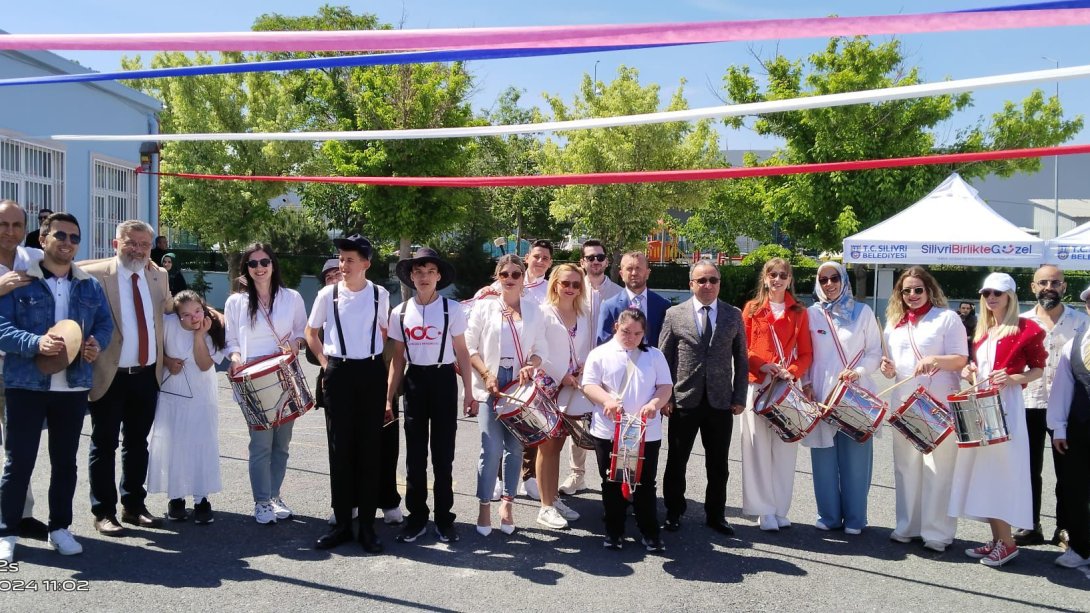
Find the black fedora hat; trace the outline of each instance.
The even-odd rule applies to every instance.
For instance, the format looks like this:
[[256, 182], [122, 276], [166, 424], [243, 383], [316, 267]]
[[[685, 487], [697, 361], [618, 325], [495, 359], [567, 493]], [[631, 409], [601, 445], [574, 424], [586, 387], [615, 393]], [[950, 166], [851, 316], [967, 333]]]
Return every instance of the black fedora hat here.
[[370, 259], [373, 252], [373, 248], [371, 242], [366, 238], [357, 233], [345, 238], [338, 238], [333, 241], [335, 247], [341, 250], [354, 250], [359, 252], [365, 259]]
[[452, 265], [439, 257], [436, 251], [427, 247], [422, 247], [417, 250], [412, 258], [400, 260], [396, 266], [396, 273], [399, 279], [406, 285], [415, 289], [415, 285], [411, 279], [412, 268], [417, 265], [432, 263], [437, 266], [441, 278], [436, 286], [436, 290], [443, 289], [452, 283], [456, 275]]

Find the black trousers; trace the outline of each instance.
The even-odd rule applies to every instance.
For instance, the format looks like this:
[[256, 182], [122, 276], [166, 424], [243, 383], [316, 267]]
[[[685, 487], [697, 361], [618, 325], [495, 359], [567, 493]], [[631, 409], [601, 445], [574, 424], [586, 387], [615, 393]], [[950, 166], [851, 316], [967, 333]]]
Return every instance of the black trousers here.
[[[1031, 486], [1033, 502], [1032, 506], [1034, 527], [1040, 525], [1040, 511], [1042, 504], [1042, 476], [1044, 461], [1044, 451], [1046, 446], [1050, 448], [1055, 472], [1059, 476], [1060, 466], [1064, 459], [1063, 455], [1058, 453], [1050, 444], [1052, 432], [1046, 426], [1046, 408], [1027, 408], [1026, 413], [1027, 430], [1029, 441]], [[1055, 489], [1056, 503], [1057, 530], [1063, 528], [1061, 507], [1063, 502], [1060, 493], [1060, 482], [1058, 478]]]
[[726, 505], [726, 488], [729, 475], [728, 454], [733, 428], [733, 414], [728, 410], [713, 409], [705, 399], [698, 407], [687, 409], [676, 408], [670, 417], [667, 438], [669, 446], [663, 481], [663, 494], [668, 518], [678, 519], [685, 513], [687, 506], [685, 496], [687, 463], [699, 432], [705, 452], [705, 466], [707, 477], [704, 504], [706, 519], [718, 522], [723, 519]]
[[380, 450], [387, 386], [385, 365], [381, 359], [343, 360], [330, 358], [326, 371], [324, 385], [327, 433], [331, 442], [330, 455], [331, 502], [338, 525], [347, 525], [351, 520], [353, 507], [359, 507], [360, 526], [371, 526], [378, 504]]
[[1069, 421], [1067, 431], [1067, 450], [1060, 468], [1059, 480], [1063, 514], [1057, 521], [1069, 532], [1069, 546], [1084, 558], [1090, 557], [1090, 478], [1086, 475], [1090, 474], [1090, 422], [1081, 422]]
[[405, 377], [405, 400], [404, 427], [406, 443], [406, 506], [409, 513], [408, 522], [413, 526], [424, 526], [430, 513], [427, 503], [427, 468], [430, 443], [436, 525], [443, 527], [452, 525], [456, 516], [451, 510], [454, 503], [452, 469], [454, 459], [458, 410], [457, 378], [453, 364], [438, 366], [421, 366], [409, 365]]
[[[657, 467], [661, 441], [646, 441], [644, 447], [644, 458], [638, 487], [634, 490], [632, 503], [634, 508], [637, 526], [643, 536], [650, 538], [658, 538], [660, 531], [656, 503], [656, 483]], [[613, 450], [613, 440], [594, 438], [596, 456], [600, 475], [602, 479], [602, 497], [605, 515], [604, 519], [607, 536], [618, 537], [624, 536], [625, 515], [629, 503], [623, 496], [620, 482], [609, 481], [610, 455]]]
[[145, 508], [146, 491], [144, 487], [148, 465], [148, 436], [155, 416], [159, 389], [154, 367], [147, 367], [134, 374], [118, 371], [104, 396], [88, 404], [92, 425], [89, 461], [89, 476], [92, 514], [97, 518], [115, 515], [118, 498], [118, 488], [115, 484], [115, 455], [120, 439], [122, 472], [119, 490], [121, 503], [124, 509], [138, 512]]

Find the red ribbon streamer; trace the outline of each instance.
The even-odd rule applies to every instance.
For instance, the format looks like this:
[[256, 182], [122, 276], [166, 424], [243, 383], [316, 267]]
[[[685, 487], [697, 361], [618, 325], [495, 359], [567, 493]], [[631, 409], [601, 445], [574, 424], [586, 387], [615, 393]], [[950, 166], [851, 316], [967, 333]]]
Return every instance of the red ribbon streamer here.
[[469, 188], [492, 187], [524, 187], [698, 181], [875, 169], [925, 165], [955, 164], [1090, 153], [1090, 144], [1081, 144], [991, 151], [932, 155], [885, 159], [775, 166], [719, 168], [684, 170], [623, 172], [584, 174], [478, 177], [385, 177], [255, 176], [137, 171], [152, 175], [199, 180], [264, 181], [269, 182], [355, 184], [382, 186]]

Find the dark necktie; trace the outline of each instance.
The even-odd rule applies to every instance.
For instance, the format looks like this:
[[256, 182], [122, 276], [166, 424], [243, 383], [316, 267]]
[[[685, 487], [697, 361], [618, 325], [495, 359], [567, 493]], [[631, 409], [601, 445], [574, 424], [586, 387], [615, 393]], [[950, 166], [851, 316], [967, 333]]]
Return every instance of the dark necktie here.
[[138, 331], [138, 358], [139, 366], [147, 366], [149, 350], [149, 341], [143, 301], [139, 285], [139, 276], [136, 272], [131, 275], [133, 300]]
[[703, 329], [701, 337], [701, 342], [704, 347], [709, 347], [712, 336], [712, 329], [710, 323], [710, 314], [711, 306], [702, 306], [702, 323]]

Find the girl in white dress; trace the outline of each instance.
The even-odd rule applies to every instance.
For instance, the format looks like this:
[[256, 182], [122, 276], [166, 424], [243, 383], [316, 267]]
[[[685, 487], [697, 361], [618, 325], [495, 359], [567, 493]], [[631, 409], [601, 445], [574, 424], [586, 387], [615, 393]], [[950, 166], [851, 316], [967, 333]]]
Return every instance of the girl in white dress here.
[[1018, 555], [1018, 549], [1013, 539], [1011, 526], [1028, 529], [1033, 527], [1028, 437], [1022, 391], [1024, 385], [1041, 377], [1047, 357], [1043, 342], [1046, 334], [1034, 321], [1019, 317], [1015, 281], [1006, 273], [992, 273], [986, 279], [980, 291], [980, 315], [973, 338], [976, 364], [967, 366], [963, 373], [967, 378], [975, 373], [977, 380], [988, 379], [986, 386], [999, 389], [1009, 440], [984, 446], [958, 448], [949, 508], [950, 516], [988, 521], [993, 537], [981, 547], [966, 549], [966, 554], [989, 566], [1000, 567]]
[[205, 301], [193, 291], [184, 290], [173, 297], [175, 314], [164, 316], [164, 370], [155, 418], [149, 436], [149, 462], [147, 490], [151, 493], [166, 493], [169, 497], [167, 518], [180, 522], [187, 518], [184, 498], [192, 495], [194, 502], [194, 519], [199, 525], [213, 522], [212, 510], [206, 496], [221, 490], [218, 438], [217, 382], [214, 365], [222, 360], [225, 343], [224, 330], [219, 321], [209, 315]]

